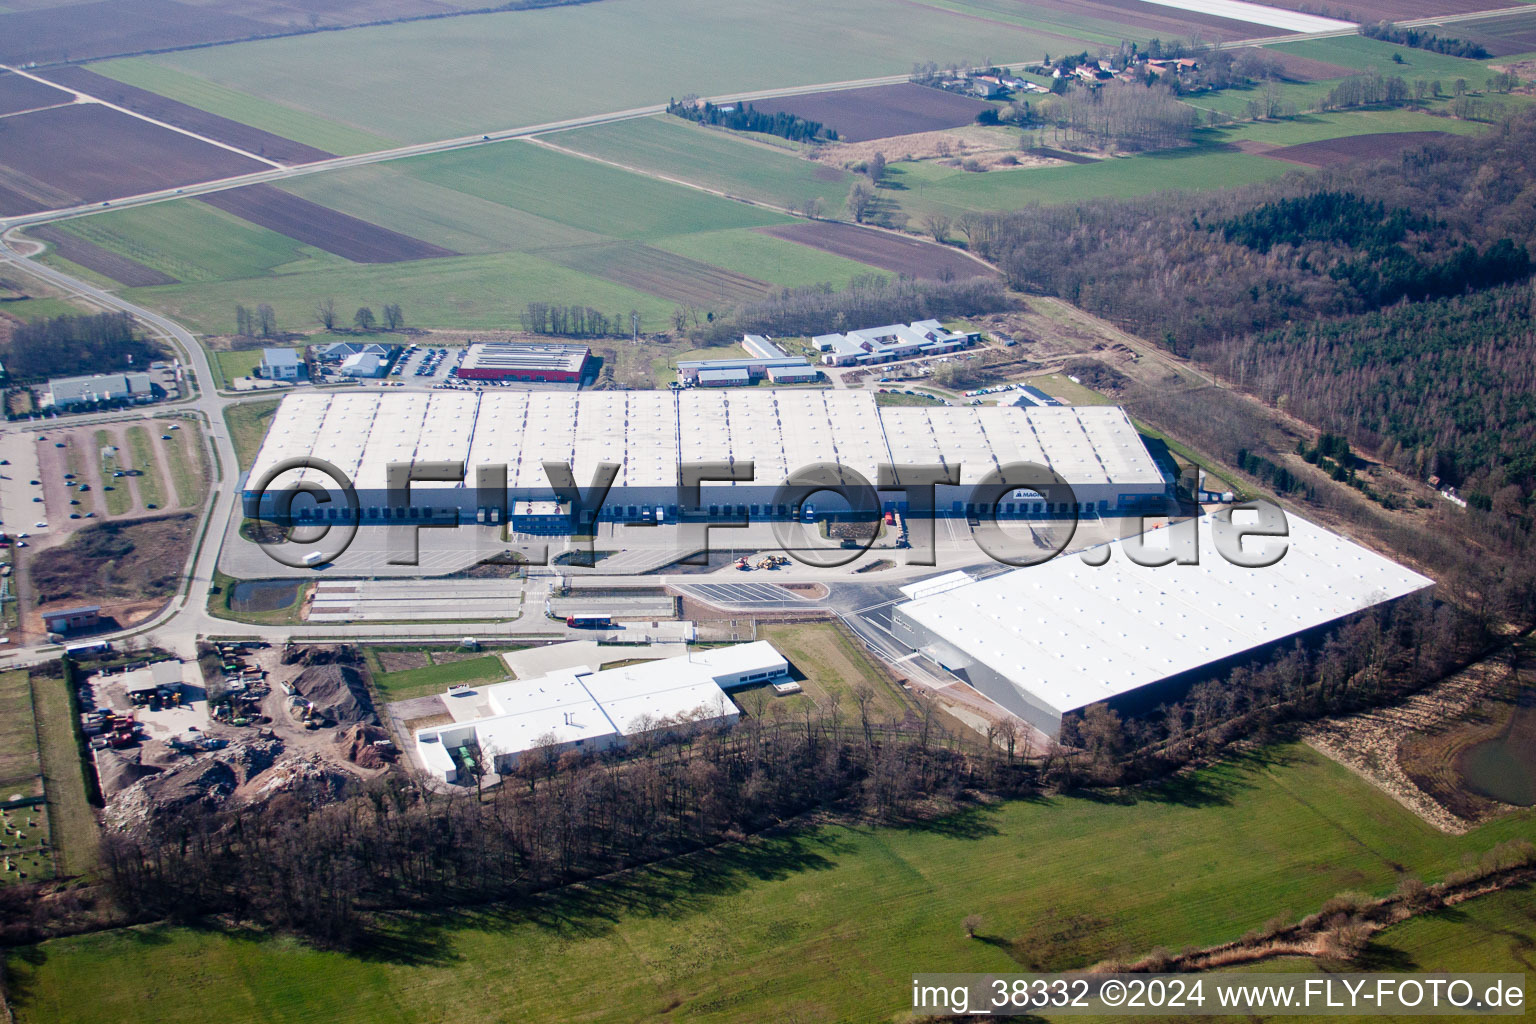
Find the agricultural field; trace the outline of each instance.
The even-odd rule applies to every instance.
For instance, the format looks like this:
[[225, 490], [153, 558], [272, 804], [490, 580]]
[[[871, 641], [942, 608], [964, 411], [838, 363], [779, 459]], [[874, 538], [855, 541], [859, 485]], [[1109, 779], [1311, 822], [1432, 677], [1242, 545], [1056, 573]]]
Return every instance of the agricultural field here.
[[397, 263], [459, 255], [455, 252], [392, 231], [308, 201], [270, 185], [258, 184], [208, 194], [196, 200], [234, 215], [250, 223], [339, 256], [353, 263]]
[[195, 107], [119, 81], [78, 66], [68, 66], [44, 71], [41, 76], [59, 85], [147, 116], [256, 155], [288, 164], [305, 163], [328, 158], [334, 154], [201, 110]]
[[1377, 133], [1322, 140], [1264, 151], [1262, 155], [1269, 158], [1313, 168], [1329, 167], [1359, 161], [1389, 158], [1407, 150], [1416, 149], [1450, 138], [1446, 132], [1404, 132], [1400, 133]]
[[7, 116], [0, 137], [0, 215], [12, 215], [136, 194], [261, 170], [267, 165], [98, 104], [77, 104]]
[[797, 223], [761, 230], [775, 237], [790, 240], [899, 274], [928, 278], [990, 276], [993, 272], [988, 267], [950, 248], [912, 237], [866, 230], [844, 223], [818, 221]]
[[[823, 216], [838, 216], [853, 178], [852, 174], [801, 159], [791, 152], [748, 141], [739, 134], [695, 124], [676, 117], [661, 115], [556, 133], [541, 137], [541, 142], [626, 166], [650, 175], [671, 177], [691, 184], [785, 209], [800, 209], [808, 199], [820, 200]], [[778, 106], [786, 101], [763, 101], [763, 108]]]
[[536, 255], [567, 268], [670, 300], [694, 306], [709, 307], [766, 297], [770, 289], [769, 283], [720, 269], [677, 254], [632, 241], [613, 241], [588, 245], [539, 249]]
[[[427, 1019], [473, 990], [476, 1016], [621, 1022], [659, 1016], [677, 1020], [886, 1019], [902, 1012], [913, 964], [937, 971], [1011, 971], [1079, 967], [1107, 957], [1230, 940], [1280, 914], [1296, 919], [1344, 890], [1389, 893], [1404, 870], [1435, 880], [1459, 865], [1460, 857], [1530, 831], [1531, 813], [1519, 813], [1454, 839], [1434, 831], [1378, 791], [1303, 746], [1285, 746], [1201, 771], [1124, 800], [1051, 798], [978, 807], [931, 828], [829, 827], [750, 840], [518, 907], [399, 921], [388, 955], [351, 956], [260, 936], [157, 926], [59, 939], [12, 953], [6, 963], [18, 1021], [105, 1022], [190, 1018], [213, 1011], [227, 1021]], [[1477, 955], [1451, 951], [1423, 924], [1422, 940], [1386, 932], [1384, 941], [1422, 943], [1415, 970], [1472, 966]], [[94, 977], [131, 957], [137, 968], [79, 998]], [[966, 938], [960, 923], [969, 914], [981, 914], [983, 942]], [[1509, 950], [1490, 926], [1487, 948]], [[1506, 920], [1495, 903], [1489, 925]]]
[[875, 266], [820, 249], [783, 239], [752, 229], [731, 229], [715, 232], [702, 232], [656, 239], [652, 245], [714, 266], [746, 274], [782, 286], [805, 286], [827, 283], [841, 289], [853, 278], [878, 273]]
[[969, 210], [1011, 210], [1033, 203], [1055, 205], [1097, 198], [1122, 198], [1175, 189], [1198, 190], [1228, 187], [1276, 178], [1295, 170], [1285, 164], [1217, 145], [1199, 145], [1188, 148], [1075, 164], [974, 173], [928, 163], [897, 163], [890, 165], [905, 188], [899, 199], [901, 209], [916, 219], [933, 210], [956, 216]]
[[1497, 58], [1536, 52], [1536, 9], [1494, 18], [1465, 21], [1430, 27], [1431, 32], [1477, 43]]
[[963, 126], [974, 122], [978, 114], [993, 107], [985, 101], [919, 85], [902, 84], [804, 94], [759, 102], [756, 106], [765, 111], [790, 113], [807, 120], [817, 121], [837, 131], [841, 141], [857, 142]]
[[[186, 284], [262, 276], [272, 273], [292, 273], [316, 267], [347, 266], [346, 260], [254, 224], [202, 202], [187, 199], [75, 218], [49, 225], [47, 230], [87, 241], [99, 248]], [[48, 237], [34, 229], [28, 233], [40, 238]], [[110, 267], [89, 266], [104, 274]]]
[[[179, 282], [134, 289], [128, 294], [209, 334], [230, 334], [236, 305], [272, 304], [281, 330], [313, 329], [316, 297], [331, 296], [342, 310], [391, 302], [402, 305], [411, 323], [458, 329], [505, 328], [528, 301], [581, 303], [614, 315], [639, 310], [645, 331], [661, 329], [678, 303], [712, 308], [765, 293], [777, 284], [843, 283], [874, 268], [824, 251], [753, 235], [753, 228], [793, 223], [788, 216], [528, 143], [512, 142], [295, 181], [292, 192], [267, 185], [73, 219], [53, 229], [93, 245], [97, 267], [106, 272], [115, 256]], [[358, 263], [401, 256], [433, 256], [396, 263]], [[803, 161], [803, 175], [813, 178], [824, 170]], [[754, 155], [760, 148], [732, 141], [728, 144]], [[463, 242], [466, 255], [453, 255], [449, 247]], [[226, 378], [242, 368], [225, 366]]]
[[203, 78], [152, 63], [146, 59], [128, 58], [93, 64], [92, 71], [156, 94], [301, 144], [342, 155], [351, 155], [389, 148], [392, 140], [258, 97], [219, 86]]
[[163, 272], [96, 244], [74, 233], [52, 225], [43, 225], [31, 228], [30, 236], [49, 244], [58, 259], [68, 262], [128, 287], [149, 287], [179, 283], [177, 279]]
[[68, 93], [10, 71], [2, 71], [0, 75], [0, 116], [71, 102], [73, 97]]
[[[1254, 38], [1282, 34], [1279, 29], [1190, 10], [1124, 0], [1044, 0], [1024, 6], [1001, 0], [923, 0], [926, 4], [999, 23], [1048, 27], [1069, 37], [1091, 40], [1105, 46], [1114, 46], [1123, 40], [1145, 41], [1156, 36], [1165, 40], [1199, 37], [1207, 42]], [[1052, 52], [1073, 52], [1086, 48], [1057, 46]]]
[[[142, 61], [212, 83], [227, 91], [182, 100], [244, 123], [242, 94], [401, 142], [420, 142], [655, 104], [691, 93], [714, 95], [908, 72], [913, 61], [1034, 61], [1047, 52], [1076, 52], [1085, 42], [1044, 29], [913, 3], [894, 7], [879, 0], [855, 0], [830, 6], [811, 0], [772, 0], [731, 10], [729, 17], [703, 15], [695, 0], [606, 0], [602, 3], [423, 21], [156, 55]], [[1112, 13], [1115, 40], [1158, 34], [1139, 31]], [[569, 40], [581, 40], [582, 65], [602, 74], [577, 73], [569, 61]], [[269, 131], [336, 152], [345, 150], [268, 125]], [[1184, 12], [1169, 12], [1169, 19], [1188, 25]], [[1162, 35], [1185, 39], [1191, 32], [1183, 29]], [[94, 69], [116, 76], [116, 64]], [[148, 89], [156, 85], [124, 77]]]
[[104, 55], [190, 45], [228, 39], [244, 38], [273, 31], [271, 26], [204, 6], [192, 6], [167, 0], [99, 0], [95, 2], [62, 6], [46, 5], [0, 14], [0, 62], [16, 64], [32, 61], [40, 63], [87, 59]]
[[[1464, 78], [1476, 88], [1481, 88], [1488, 71], [1488, 62], [1450, 56], [1355, 35], [1272, 44], [1268, 49], [1281, 53], [1288, 53], [1347, 67], [1359, 72], [1374, 69], [1385, 75], [1399, 75], [1410, 82], [1419, 78], [1441, 80], [1447, 93], [1456, 78]], [[1394, 62], [1394, 55], [1401, 58], [1401, 64]]]

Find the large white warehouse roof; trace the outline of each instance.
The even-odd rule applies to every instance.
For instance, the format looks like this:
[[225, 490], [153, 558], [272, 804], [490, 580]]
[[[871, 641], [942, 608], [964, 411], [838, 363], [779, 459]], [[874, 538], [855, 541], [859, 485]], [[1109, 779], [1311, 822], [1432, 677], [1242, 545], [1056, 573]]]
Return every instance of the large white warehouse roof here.
[[673, 487], [679, 462], [754, 460], [756, 484], [777, 486], [791, 471], [819, 463], [834, 463], [856, 471], [873, 484], [880, 464], [962, 464], [962, 484], [973, 484], [995, 467], [1024, 460], [1049, 465], [1072, 483], [1161, 487], [1164, 478], [1124, 412], [1116, 407], [975, 407], [879, 408], [870, 392], [758, 388], [734, 390], [570, 392], [436, 392], [419, 394], [305, 393], [285, 397], [251, 472], [253, 482], [286, 458], [315, 457], [331, 462], [361, 489], [383, 489], [388, 462], [462, 461], [467, 464], [465, 487], [473, 487], [477, 465], [507, 465], [510, 489], [546, 488], [543, 460], [570, 463], [583, 487], [600, 461], [621, 464], [615, 488]]
[[[1245, 568], [1230, 563], [1214, 549], [1211, 517], [1200, 518], [1200, 564], [1147, 567], [1132, 562], [1117, 540], [1105, 565], [1095, 568], [1073, 554], [898, 605], [895, 616], [913, 623], [922, 649], [947, 667], [966, 668], [978, 662], [1057, 716], [1216, 662], [1430, 586], [1433, 581], [1295, 515], [1287, 515], [1290, 533], [1285, 557], [1268, 568]], [[1166, 548], [1172, 529], [1147, 534], [1147, 549]], [[1278, 541], [1249, 538], [1244, 550]]]

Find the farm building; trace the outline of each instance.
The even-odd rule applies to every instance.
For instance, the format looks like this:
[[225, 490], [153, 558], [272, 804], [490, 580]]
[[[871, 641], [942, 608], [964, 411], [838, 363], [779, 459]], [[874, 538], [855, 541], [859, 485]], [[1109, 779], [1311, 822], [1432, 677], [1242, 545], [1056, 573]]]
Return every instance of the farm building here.
[[[878, 407], [870, 392], [848, 390], [690, 389], [682, 391], [350, 393], [292, 394], [283, 400], [254, 466], [243, 498], [248, 515], [282, 516], [280, 496], [308, 479], [329, 489], [333, 501], [319, 509], [308, 495], [293, 501], [292, 519], [349, 519], [348, 500], [318, 469], [282, 469], [293, 458], [316, 458], [334, 466], [354, 486], [361, 524], [499, 522], [528, 503], [570, 502], [573, 496], [554, 490], [543, 464], [569, 465], [580, 488], [587, 489], [600, 463], [617, 467], [605, 500], [574, 513], [572, 527], [603, 521], [676, 521], [680, 512], [719, 519], [793, 519], [802, 498], [780, 490], [793, 472], [828, 463], [842, 468], [844, 485], [878, 484], [882, 466], [947, 466], [958, 483], [935, 488], [935, 511], [939, 516], [998, 515], [1022, 517], [1115, 516], [1163, 509], [1170, 485], [1122, 409], [1108, 406], [1037, 408], [994, 406]], [[980, 486], [999, 467], [1028, 462], [1050, 467], [1073, 487], [1075, 501]], [[413, 481], [408, 495], [389, 494], [385, 477], [390, 463], [462, 463], [461, 481]], [[702, 463], [731, 465], [748, 479], [702, 481], [696, 498], [679, 489], [679, 466]], [[906, 492], [892, 489], [879, 494], [883, 509], [910, 513]], [[815, 504], [826, 515], [837, 508], [818, 497]]]
[[924, 320], [905, 325], [891, 325], [838, 334], [816, 336], [812, 340], [813, 348], [822, 353], [821, 360], [823, 364], [835, 366], [866, 365], [935, 355], [961, 350], [979, 340], [979, 332], [949, 332], [936, 320]]
[[[1178, 530], [1199, 529], [1198, 564], [1150, 567], [1131, 560], [1122, 541], [1070, 556], [917, 597], [894, 608], [891, 631], [898, 640], [1053, 737], [1065, 716], [1101, 701], [1129, 716], [1177, 699], [1191, 683], [1208, 678], [1267, 647], [1431, 586], [1433, 581], [1295, 515], [1288, 515], [1289, 537], [1283, 558], [1268, 568], [1245, 568], [1228, 561], [1215, 549], [1211, 516], [1139, 536], [1142, 564], [1166, 555]], [[1281, 541], [1251, 538], [1243, 550]], [[1096, 568], [1084, 559], [1108, 553], [1108, 560]]]
[[302, 376], [304, 365], [295, 350], [283, 348], [263, 348], [258, 370], [259, 376], [273, 380], [297, 380]]
[[561, 670], [536, 679], [511, 681], [483, 687], [451, 689], [443, 697], [454, 723], [416, 731], [417, 752], [424, 767], [438, 779], [455, 782], [477, 757], [487, 770], [503, 773], [512, 769], [527, 752], [597, 752], [626, 745], [646, 736], [653, 738], [733, 724], [740, 715], [726, 691], [786, 677], [789, 664], [770, 643], [759, 641], [599, 671], [586, 667]]
[[473, 380], [503, 380], [548, 383], [580, 383], [590, 356], [590, 348], [577, 345], [508, 343], [478, 343], [470, 346], [456, 373], [457, 377]]
[[53, 379], [49, 381], [49, 390], [42, 402], [43, 407], [66, 409], [99, 404], [140, 404], [152, 401], [157, 397], [155, 387], [148, 373], [128, 372]]

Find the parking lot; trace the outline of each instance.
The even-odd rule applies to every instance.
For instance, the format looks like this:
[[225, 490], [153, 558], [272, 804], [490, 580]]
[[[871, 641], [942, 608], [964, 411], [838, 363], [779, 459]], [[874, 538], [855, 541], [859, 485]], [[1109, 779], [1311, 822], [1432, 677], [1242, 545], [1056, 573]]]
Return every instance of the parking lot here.
[[688, 595], [714, 605], [775, 605], [785, 603], [804, 603], [806, 599], [795, 592], [776, 584], [762, 583], [711, 583], [707, 584], [690, 584], [678, 588]]

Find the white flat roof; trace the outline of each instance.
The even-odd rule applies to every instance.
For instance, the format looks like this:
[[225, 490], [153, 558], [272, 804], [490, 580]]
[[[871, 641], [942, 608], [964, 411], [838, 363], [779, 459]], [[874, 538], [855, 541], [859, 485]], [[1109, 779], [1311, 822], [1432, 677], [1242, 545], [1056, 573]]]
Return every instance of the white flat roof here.
[[[1199, 520], [1200, 564], [1148, 568], [1131, 562], [1117, 540], [1104, 567], [1089, 566], [1077, 555], [1068, 555], [900, 605], [896, 609], [974, 661], [980, 662], [1061, 714], [1253, 649], [1432, 585], [1432, 580], [1291, 513], [1288, 551], [1274, 567], [1250, 569], [1232, 565], [1215, 550], [1209, 515]], [[1171, 534], [1169, 530], [1148, 533], [1149, 547]], [[1244, 550], [1276, 542], [1248, 540]]]
[[[361, 490], [384, 490], [390, 462], [464, 461], [467, 475], [463, 484], [412, 483], [412, 493], [475, 486], [477, 466], [506, 465], [508, 487], [527, 490], [547, 489], [544, 460], [572, 464], [578, 484], [586, 488], [598, 463], [613, 462], [621, 467], [615, 488], [673, 487], [681, 461], [755, 462], [755, 486], [777, 486], [793, 471], [819, 463], [837, 464], [876, 483], [879, 464], [963, 464], [961, 484], [973, 484], [997, 467], [1024, 460], [1048, 465], [1074, 484], [1162, 485], [1162, 475], [1125, 413], [1117, 407], [879, 407], [867, 391], [754, 388], [721, 390], [558, 392], [301, 393], [285, 396], [252, 469], [252, 482], [286, 459], [311, 456], [332, 463]], [[287, 487], [304, 474], [287, 473], [276, 484]]]
[[489, 716], [418, 730], [418, 746], [423, 738], [470, 726], [484, 752], [510, 755], [542, 745], [551, 734], [561, 743], [613, 735], [628, 736], [666, 722], [733, 717], [739, 713], [716, 679], [756, 671], [782, 671], [788, 664], [770, 642], [756, 641], [594, 672], [584, 667], [564, 668], [535, 679], [510, 681], [483, 687]]

